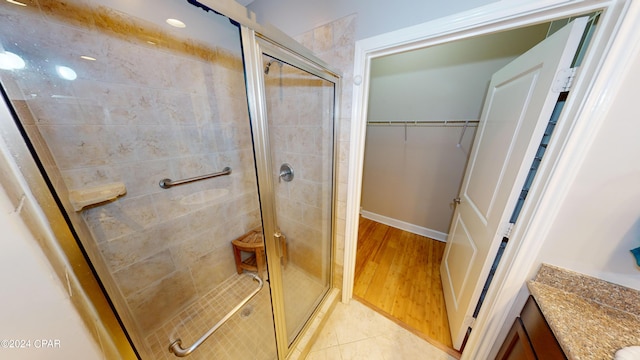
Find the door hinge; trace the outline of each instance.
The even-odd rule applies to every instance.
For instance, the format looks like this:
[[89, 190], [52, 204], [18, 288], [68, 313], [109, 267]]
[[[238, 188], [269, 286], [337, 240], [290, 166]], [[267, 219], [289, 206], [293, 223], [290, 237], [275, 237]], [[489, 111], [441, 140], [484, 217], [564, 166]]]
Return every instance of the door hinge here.
[[466, 316], [464, 322], [463, 327], [473, 328], [474, 323], [475, 323], [476, 318], [475, 318], [471, 316]]
[[561, 69], [557, 74], [552, 87], [552, 91], [557, 93], [569, 91], [571, 89], [575, 75], [578, 67], [571, 68]]
[[502, 237], [509, 238], [510, 238], [512, 230], [514, 226], [514, 223], [508, 223], [506, 227], [504, 232], [504, 236]]

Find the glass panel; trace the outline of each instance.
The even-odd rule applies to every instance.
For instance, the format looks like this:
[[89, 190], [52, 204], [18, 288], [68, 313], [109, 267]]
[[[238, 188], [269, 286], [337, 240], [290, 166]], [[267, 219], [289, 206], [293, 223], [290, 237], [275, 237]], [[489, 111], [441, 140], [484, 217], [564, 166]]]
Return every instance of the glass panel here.
[[[330, 278], [332, 225], [334, 106], [334, 83], [328, 81], [267, 55], [263, 55], [265, 89], [271, 158], [273, 169], [278, 226], [286, 239], [283, 245], [286, 255], [281, 259], [282, 268], [285, 317], [289, 343], [293, 341], [330, 287]], [[283, 163], [290, 165], [294, 176], [280, 176]]]
[[[79, 238], [143, 359], [175, 359], [167, 350], [171, 341], [180, 337], [184, 348], [192, 344], [257, 286], [251, 278], [237, 273], [231, 241], [261, 226], [257, 186], [238, 28], [222, 16], [206, 13], [184, 2], [160, 1], [153, 3], [155, 13], [168, 12], [186, 23], [186, 29], [173, 29], [163, 22], [156, 24], [104, 6], [107, 2], [83, 0], [61, 2], [24, 0], [0, 3], [0, 80]], [[273, 318], [267, 285], [244, 308], [189, 357], [193, 359], [275, 359], [276, 353]], [[232, 174], [164, 189], [158, 185], [162, 178], [177, 180], [216, 172], [231, 166]], [[198, 28], [207, 36], [198, 37]]]

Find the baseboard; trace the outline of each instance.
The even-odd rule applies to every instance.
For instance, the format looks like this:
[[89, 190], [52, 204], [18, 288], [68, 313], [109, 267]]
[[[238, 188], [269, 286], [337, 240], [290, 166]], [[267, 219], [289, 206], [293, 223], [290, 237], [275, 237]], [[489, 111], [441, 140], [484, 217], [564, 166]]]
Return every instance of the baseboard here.
[[412, 224], [399, 220], [388, 217], [363, 210], [361, 210], [360, 213], [363, 217], [392, 227], [396, 228], [419, 235], [443, 242], [447, 242], [446, 241], [448, 235], [449, 234]]

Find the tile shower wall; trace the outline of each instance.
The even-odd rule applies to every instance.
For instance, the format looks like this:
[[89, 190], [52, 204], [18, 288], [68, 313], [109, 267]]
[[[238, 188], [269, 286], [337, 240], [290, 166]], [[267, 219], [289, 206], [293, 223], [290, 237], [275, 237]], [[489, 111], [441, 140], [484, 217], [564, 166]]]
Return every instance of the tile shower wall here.
[[[276, 185], [276, 200], [279, 226], [286, 235], [289, 262], [297, 266], [322, 283], [326, 283], [328, 266], [331, 220], [331, 196], [333, 140], [333, 84], [288, 65], [281, 66], [269, 57], [264, 61], [273, 61], [269, 73], [265, 78], [268, 118], [274, 169], [276, 173], [282, 163], [290, 163], [294, 171], [294, 179], [290, 182], [279, 181]], [[278, 172], [273, 177], [278, 178]]]
[[335, 21], [313, 29], [296, 37], [296, 40], [311, 50], [319, 57], [342, 72], [342, 84], [340, 104], [338, 138], [338, 152], [336, 157], [338, 162], [337, 170], [336, 209], [336, 228], [334, 232], [333, 283], [335, 287], [341, 287], [343, 279], [343, 263], [344, 255], [347, 184], [349, 149], [349, 142], [351, 122], [351, 106], [353, 79], [353, 65], [355, 49], [355, 34], [357, 15], [350, 15]]
[[[2, 72], [2, 82], [8, 84], [10, 97], [17, 103], [25, 104], [33, 119], [28, 131], [44, 139], [62, 180], [54, 182], [64, 195], [70, 189], [81, 189], [114, 182], [125, 182], [128, 193], [116, 201], [85, 209], [81, 214], [132, 316], [142, 331], [150, 331], [162, 325], [165, 320], [231, 276], [235, 271], [230, 241], [260, 223], [242, 64], [239, 52], [177, 40], [152, 25], [128, 19], [123, 15], [101, 7], [87, 8], [84, 3], [31, 0], [24, 9], [4, 2], [0, 6], [0, 41], [6, 50], [19, 53], [29, 64], [24, 71]], [[157, 186], [161, 178], [180, 179], [218, 171], [226, 166], [233, 167], [232, 175], [165, 190]], [[79, 77], [74, 81], [62, 80], [51, 72], [52, 65], [58, 63], [74, 68]], [[80, 60], [81, 55], [93, 56], [97, 61]]]

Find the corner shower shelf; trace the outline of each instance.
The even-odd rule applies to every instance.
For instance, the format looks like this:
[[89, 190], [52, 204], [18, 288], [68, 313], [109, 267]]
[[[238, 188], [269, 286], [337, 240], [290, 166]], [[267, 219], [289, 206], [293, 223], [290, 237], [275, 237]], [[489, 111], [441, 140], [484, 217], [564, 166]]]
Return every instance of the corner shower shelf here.
[[74, 210], [77, 212], [88, 206], [99, 204], [105, 202], [114, 200], [120, 196], [126, 194], [126, 188], [124, 183], [120, 182], [115, 182], [108, 184], [102, 185], [89, 188], [73, 190], [69, 190], [69, 199]]

